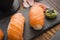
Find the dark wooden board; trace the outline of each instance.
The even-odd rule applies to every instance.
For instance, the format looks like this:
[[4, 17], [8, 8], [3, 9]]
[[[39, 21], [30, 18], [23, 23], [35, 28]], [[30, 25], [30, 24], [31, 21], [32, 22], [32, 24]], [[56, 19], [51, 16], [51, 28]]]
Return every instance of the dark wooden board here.
[[[32, 30], [29, 23], [29, 19], [28, 15], [29, 13], [29, 9], [24, 9], [26, 10], [21, 11], [26, 18], [25, 28], [24, 37], [25, 40], [31, 40], [39, 35], [45, 30], [54, 26], [59, 23], [60, 23], [60, 13], [57, 12], [58, 14], [57, 18], [53, 20], [49, 20], [45, 18], [45, 23], [44, 28], [40, 31], [36, 31]], [[40, 2], [44, 4], [48, 6], [47, 7], [53, 8], [45, 1], [42, 1]]]
[[[52, 20], [47, 20], [45, 17], [45, 23], [44, 28], [40, 31], [36, 31], [32, 30], [29, 24], [29, 17], [28, 16], [29, 12], [29, 7], [28, 9], [24, 9], [23, 11], [19, 11], [22, 12], [22, 13], [26, 19], [26, 22], [24, 28], [25, 26], [24, 33], [24, 40], [33, 40], [31, 39], [39, 35], [45, 30], [54, 26], [55, 24], [60, 23], [60, 14], [58, 12], [58, 15], [56, 19]], [[5, 35], [4, 40], [7, 40], [7, 29], [10, 19], [10, 17], [6, 17], [5, 19], [0, 20], [0, 27], [4, 32]], [[43, 1], [40, 1], [44, 4], [45, 4], [50, 7], [50, 6], [47, 2]]]

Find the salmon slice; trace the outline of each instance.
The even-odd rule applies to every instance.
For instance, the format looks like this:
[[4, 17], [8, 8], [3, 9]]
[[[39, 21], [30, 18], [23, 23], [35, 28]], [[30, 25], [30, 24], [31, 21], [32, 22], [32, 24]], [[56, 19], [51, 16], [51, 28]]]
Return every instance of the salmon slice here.
[[24, 17], [22, 14], [23, 13], [18, 13], [14, 14], [11, 18], [10, 22], [8, 26], [7, 32], [8, 36], [8, 40], [23, 40], [24, 27], [25, 18]]
[[44, 21], [45, 17], [44, 15], [44, 11], [39, 5], [35, 5], [31, 7], [29, 14], [30, 21], [30, 25], [31, 25], [33, 29], [38, 30], [42, 29], [44, 25]]
[[1, 28], [0, 30], [0, 40], [3, 40], [4, 34]]

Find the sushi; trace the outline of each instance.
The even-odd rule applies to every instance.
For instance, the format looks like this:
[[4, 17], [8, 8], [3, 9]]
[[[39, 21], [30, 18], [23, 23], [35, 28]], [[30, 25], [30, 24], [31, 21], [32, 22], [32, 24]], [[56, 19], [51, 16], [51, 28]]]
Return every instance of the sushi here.
[[0, 40], [3, 40], [4, 34], [1, 28], [0, 30]]
[[23, 40], [24, 27], [25, 18], [24, 17], [21, 13], [17, 13], [15, 14], [11, 17], [11, 18], [10, 22], [8, 26], [7, 32], [8, 36], [8, 40]]
[[45, 20], [44, 12], [43, 8], [38, 4], [33, 6], [32, 6], [29, 13], [30, 24], [31, 26], [34, 30], [41, 30], [43, 28], [44, 24], [44, 18]]

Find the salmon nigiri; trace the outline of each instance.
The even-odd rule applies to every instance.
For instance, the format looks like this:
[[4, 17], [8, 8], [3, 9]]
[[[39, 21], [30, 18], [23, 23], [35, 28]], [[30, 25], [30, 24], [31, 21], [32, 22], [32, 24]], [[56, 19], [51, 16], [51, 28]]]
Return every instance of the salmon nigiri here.
[[8, 36], [8, 40], [23, 40], [23, 35], [24, 25], [25, 19], [21, 13], [17, 13], [15, 14], [14, 14], [11, 18], [10, 22], [8, 26], [7, 32]]
[[4, 34], [1, 28], [0, 30], [0, 40], [3, 40]]
[[30, 25], [31, 25], [33, 29], [37, 30], [41, 30], [43, 28], [44, 24], [44, 20], [45, 16], [44, 17], [44, 12], [43, 7], [42, 9], [39, 5], [35, 5], [31, 7], [29, 14], [30, 21]]

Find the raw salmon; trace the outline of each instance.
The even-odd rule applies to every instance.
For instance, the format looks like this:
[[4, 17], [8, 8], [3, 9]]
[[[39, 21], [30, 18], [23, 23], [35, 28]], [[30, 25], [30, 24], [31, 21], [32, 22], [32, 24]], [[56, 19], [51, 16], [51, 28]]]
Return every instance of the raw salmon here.
[[1, 28], [0, 30], [0, 40], [3, 40], [4, 34]]
[[11, 18], [10, 22], [8, 26], [7, 32], [8, 36], [8, 40], [23, 40], [24, 27], [25, 18], [24, 17], [21, 13], [17, 13], [15, 14], [11, 17]]
[[43, 9], [38, 5], [35, 5], [31, 7], [29, 14], [30, 21], [30, 25], [31, 25], [33, 29], [38, 30], [42, 29], [44, 25], [44, 18], [45, 18]]

